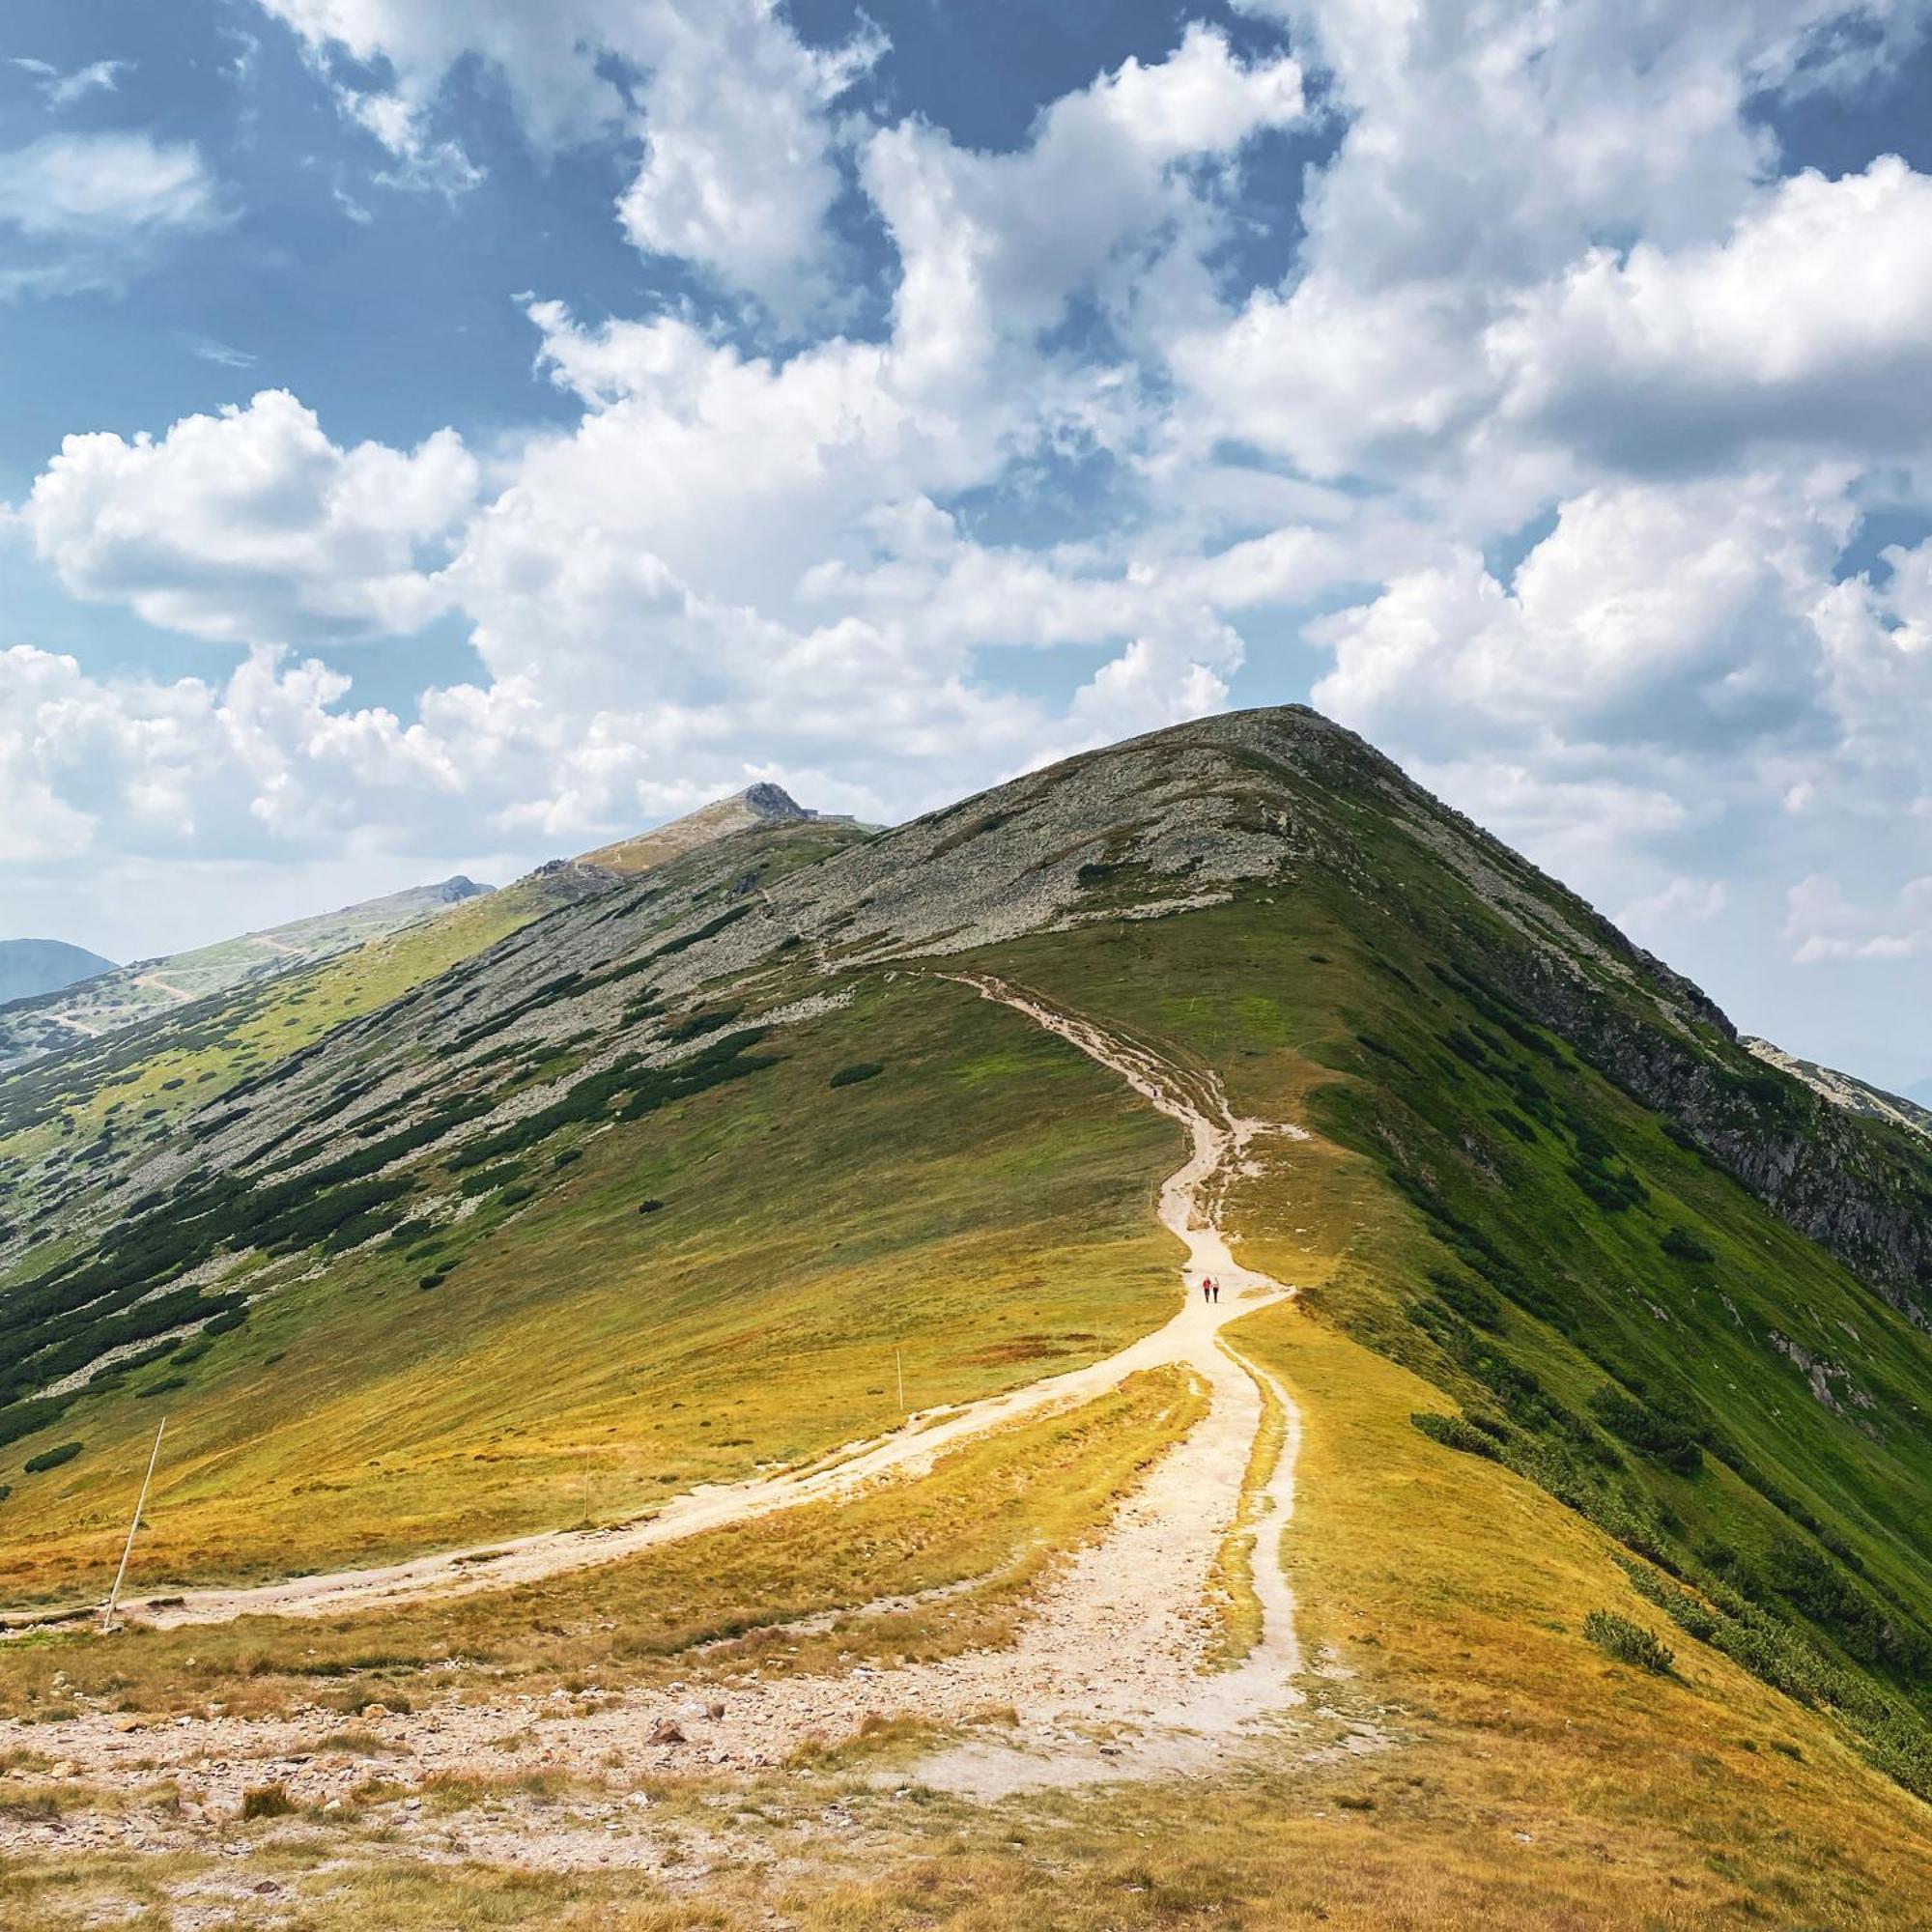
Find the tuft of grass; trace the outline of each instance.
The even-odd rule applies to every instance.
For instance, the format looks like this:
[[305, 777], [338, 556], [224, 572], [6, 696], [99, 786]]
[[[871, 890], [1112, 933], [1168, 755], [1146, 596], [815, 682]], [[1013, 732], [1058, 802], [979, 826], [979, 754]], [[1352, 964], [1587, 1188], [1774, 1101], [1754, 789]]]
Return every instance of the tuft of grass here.
[[1208, 1599], [1219, 1604], [1221, 1632], [1208, 1652], [1211, 1663], [1232, 1666], [1245, 1657], [1261, 1639], [1264, 1620], [1254, 1581], [1254, 1562], [1264, 1520], [1261, 1508], [1262, 1492], [1275, 1473], [1287, 1442], [1287, 1413], [1272, 1388], [1257, 1378], [1261, 1417], [1244, 1473], [1236, 1514], [1217, 1552], [1208, 1579]]

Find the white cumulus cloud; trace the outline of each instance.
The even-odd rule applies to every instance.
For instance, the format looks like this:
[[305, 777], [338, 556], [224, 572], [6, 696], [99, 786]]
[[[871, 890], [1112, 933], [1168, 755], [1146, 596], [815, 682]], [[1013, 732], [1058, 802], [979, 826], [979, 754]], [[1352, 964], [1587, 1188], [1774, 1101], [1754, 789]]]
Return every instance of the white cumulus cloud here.
[[99, 433], [71, 436], [36, 482], [19, 514], [37, 553], [76, 597], [127, 603], [154, 624], [231, 642], [368, 636], [415, 630], [445, 606], [434, 571], [477, 493], [477, 465], [453, 432], [440, 431], [410, 453], [370, 442], [345, 449], [329, 441], [313, 413], [285, 391], [264, 390], [245, 407], [181, 419], [161, 438]]
[[452, 0], [260, 0], [300, 36], [319, 61], [339, 50], [362, 66], [384, 64], [389, 85], [340, 84], [345, 110], [399, 158], [395, 181], [459, 191], [481, 178], [470, 157], [434, 128], [439, 95], [452, 68], [472, 57], [504, 86], [532, 143], [545, 151], [622, 135], [636, 143], [639, 164], [617, 206], [624, 231], [640, 249], [684, 257], [794, 320], [829, 293], [826, 217], [841, 187], [833, 104], [883, 47], [869, 31], [828, 50], [803, 43], [774, 0], [567, 0], [543, 8]]
[[1932, 952], [1932, 876], [1916, 877], [1901, 886], [1889, 903], [1873, 905], [1851, 901], [1835, 878], [1813, 873], [1791, 887], [1788, 896], [1785, 934], [1792, 945], [1795, 963], [1806, 965], [1828, 960], [1905, 960]]
[[1858, 174], [1832, 181], [1809, 171], [1777, 184], [1753, 202], [1720, 241], [1672, 252], [1645, 240], [1625, 254], [1595, 248], [1561, 277], [1528, 295], [1489, 331], [1488, 348], [1507, 385], [1506, 410], [1528, 427], [1621, 465], [1670, 469], [1724, 468], [1754, 448], [1795, 443], [1869, 453], [1920, 451], [1932, 427], [1932, 182], [1889, 156]]

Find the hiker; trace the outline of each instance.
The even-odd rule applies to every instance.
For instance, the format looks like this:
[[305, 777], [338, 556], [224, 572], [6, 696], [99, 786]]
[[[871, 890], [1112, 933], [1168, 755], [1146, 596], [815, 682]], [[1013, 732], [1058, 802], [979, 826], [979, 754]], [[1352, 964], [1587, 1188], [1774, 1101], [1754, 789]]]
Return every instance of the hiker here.
[[1201, 1293], [1204, 1305], [1211, 1299], [1211, 1280], [1204, 1275], [1201, 1280]]
[[1210, 1291], [1210, 1300], [1218, 1306], [1219, 1285], [1217, 1281], [1210, 1281], [1209, 1285]]

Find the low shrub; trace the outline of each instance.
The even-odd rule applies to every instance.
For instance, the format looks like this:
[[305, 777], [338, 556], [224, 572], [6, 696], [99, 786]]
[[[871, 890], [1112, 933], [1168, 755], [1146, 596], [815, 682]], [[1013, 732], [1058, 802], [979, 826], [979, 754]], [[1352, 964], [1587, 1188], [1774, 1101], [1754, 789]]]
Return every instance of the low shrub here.
[[1647, 1628], [1607, 1610], [1592, 1610], [1586, 1617], [1582, 1628], [1585, 1638], [1614, 1660], [1660, 1674], [1670, 1674], [1675, 1654]]
[[862, 1062], [849, 1065], [838, 1069], [831, 1077], [827, 1085], [835, 1089], [860, 1083], [877, 1076], [884, 1071], [883, 1064]]
[[1673, 1258], [1695, 1263], [1707, 1264], [1716, 1260], [1713, 1251], [1688, 1231], [1678, 1226], [1672, 1226], [1663, 1235], [1661, 1241], [1662, 1251]]
[[62, 1465], [79, 1455], [84, 1443], [76, 1440], [55, 1446], [27, 1459], [22, 1466], [25, 1473], [40, 1473]]
[[519, 1179], [526, 1171], [521, 1161], [506, 1161], [496, 1166], [464, 1175], [458, 1181], [459, 1192], [466, 1197], [486, 1193]]
[[243, 1820], [282, 1817], [293, 1813], [297, 1807], [285, 1785], [279, 1782], [245, 1791], [241, 1814]]
[[1494, 1332], [1502, 1328], [1501, 1305], [1496, 1298], [1473, 1280], [1445, 1268], [1433, 1268], [1428, 1271], [1428, 1279], [1443, 1302], [1458, 1315], [1477, 1326]]
[[1498, 1442], [1462, 1415], [1434, 1412], [1415, 1412], [1409, 1420], [1418, 1431], [1443, 1446], [1492, 1460], [1499, 1459]]
[[1689, 1402], [1639, 1402], [1612, 1384], [1605, 1384], [1593, 1394], [1590, 1406], [1605, 1429], [1622, 1440], [1681, 1474], [1693, 1475], [1702, 1468], [1701, 1437], [1706, 1432], [1700, 1415]]

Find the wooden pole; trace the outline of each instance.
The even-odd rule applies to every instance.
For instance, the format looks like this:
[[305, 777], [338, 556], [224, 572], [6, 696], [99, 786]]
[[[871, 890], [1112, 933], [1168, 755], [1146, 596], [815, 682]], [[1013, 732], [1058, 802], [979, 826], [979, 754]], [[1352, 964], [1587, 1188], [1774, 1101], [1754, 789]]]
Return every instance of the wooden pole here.
[[907, 1412], [906, 1407], [903, 1374], [902, 1353], [901, 1350], [895, 1346], [895, 1353], [899, 1404], [903, 1419]]
[[128, 1539], [103, 1614], [101, 1629], [103, 1634], [111, 1630], [115, 1611], [152, 1478], [157, 1460], [165, 1424], [164, 1416], [157, 1429], [150, 1459], [141, 1486]]

